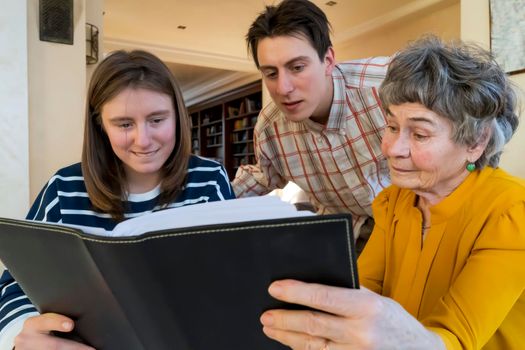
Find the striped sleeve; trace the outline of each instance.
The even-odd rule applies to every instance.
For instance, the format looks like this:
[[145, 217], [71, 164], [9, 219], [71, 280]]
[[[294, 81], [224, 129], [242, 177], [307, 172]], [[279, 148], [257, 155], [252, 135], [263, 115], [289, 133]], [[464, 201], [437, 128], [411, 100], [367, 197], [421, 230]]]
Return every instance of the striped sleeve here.
[[[212, 160], [197, 156], [193, 156], [190, 160], [188, 171], [188, 176], [184, 191], [181, 197], [177, 201], [187, 204], [191, 204], [186, 202], [191, 201], [192, 203], [216, 201], [236, 198], [232, 188], [226, 171], [221, 164]], [[180, 205], [181, 203], [176, 204]]]
[[0, 350], [8, 349], [12, 349], [14, 338], [19, 332], [24, 321], [28, 318], [39, 314], [36, 309], [31, 303], [18, 284], [7, 270], [5, 270], [0, 278]]
[[26, 217], [26, 219], [47, 222], [61, 222], [61, 216], [58, 193], [57, 182], [60, 177], [59, 175], [54, 175], [48, 182], [41, 191], [35, 200]]
[[[25, 319], [38, 314], [36, 309], [9, 272], [5, 270], [0, 279], [0, 288], [1, 292], [0, 299], [0, 350], [12, 348], [14, 337], [18, 334]], [[54, 175], [44, 187], [39, 194], [31, 207], [26, 219], [33, 220], [53, 222], [60, 222], [61, 219], [56, 182], [58, 175]]]

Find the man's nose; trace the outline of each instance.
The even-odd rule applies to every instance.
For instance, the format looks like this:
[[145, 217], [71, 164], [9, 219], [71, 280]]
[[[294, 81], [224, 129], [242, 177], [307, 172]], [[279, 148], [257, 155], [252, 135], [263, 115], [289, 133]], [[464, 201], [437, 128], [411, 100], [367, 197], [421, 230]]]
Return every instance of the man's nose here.
[[291, 78], [288, 74], [281, 74], [278, 76], [277, 85], [277, 90], [278, 94], [282, 95], [286, 95], [290, 93], [294, 90], [294, 86], [293, 82]]

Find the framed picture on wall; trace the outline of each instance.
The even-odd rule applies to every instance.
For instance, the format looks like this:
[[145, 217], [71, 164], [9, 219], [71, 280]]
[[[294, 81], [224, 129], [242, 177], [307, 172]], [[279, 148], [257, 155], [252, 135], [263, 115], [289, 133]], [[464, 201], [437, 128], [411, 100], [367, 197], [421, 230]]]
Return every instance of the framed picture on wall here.
[[490, 0], [490, 40], [491, 50], [497, 61], [507, 73], [512, 74], [525, 72], [525, 0]]

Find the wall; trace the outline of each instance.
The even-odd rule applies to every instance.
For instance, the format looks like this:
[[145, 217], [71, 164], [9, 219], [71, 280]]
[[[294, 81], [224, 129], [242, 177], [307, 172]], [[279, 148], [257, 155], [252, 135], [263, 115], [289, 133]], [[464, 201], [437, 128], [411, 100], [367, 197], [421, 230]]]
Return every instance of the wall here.
[[103, 59], [104, 45], [103, 37], [104, 35], [103, 21], [104, 7], [104, 0], [86, 0], [86, 22], [94, 25], [98, 28], [99, 32], [98, 39], [98, 45], [99, 53], [98, 62], [95, 64], [91, 64], [86, 66], [86, 90], [92, 75], [99, 62]]
[[0, 0], [0, 74], [3, 82], [0, 86], [0, 131], [3, 135], [0, 139], [0, 216], [18, 218], [23, 218], [32, 202], [44, 184], [58, 168], [80, 160], [84, 112], [84, 104], [87, 80], [95, 66], [89, 66], [86, 70], [85, 51], [85, 18], [102, 29], [103, 0], [74, 0], [74, 45], [69, 45], [39, 41], [39, 0]]
[[29, 127], [30, 183], [30, 199], [31, 203], [44, 184], [57, 169], [63, 166], [80, 160], [83, 108], [83, 97], [85, 90], [85, 76], [86, 72], [85, 55], [85, 0], [74, 0], [74, 45], [69, 45], [39, 41], [39, 0], [29, 0], [28, 5], [28, 34], [27, 38], [28, 46], [29, 96]]
[[[460, 37], [460, 3], [450, 4], [444, 6], [430, 7], [422, 13], [417, 13], [398, 21], [384, 26], [375, 30], [351, 39], [347, 43], [334, 44], [336, 55], [338, 61], [374, 56], [381, 56], [390, 55], [405, 46], [408, 41], [416, 39], [424, 33], [433, 33], [445, 39], [456, 39]], [[334, 36], [337, 38], [337, 32]]]
[[[490, 31], [489, 0], [461, 0], [461, 37], [463, 40], [474, 41], [480, 44], [488, 50], [490, 47]], [[513, 138], [506, 147], [501, 160], [500, 166], [516, 176], [525, 177], [525, 163], [523, 160], [523, 155], [525, 148], [525, 73], [512, 75], [511, 78], [518, 88], [521, 104], [521, 124]]]
[[0, 0], [0, 76], [2, 80], [0, 87], [0, 140], [0, 216], [15, 218], [19, 218], [24, 216], [29, 203], [29, 188], [28, 109], [27, 34], [27, 22], [26, 18], [27, 4], [25, 0]]

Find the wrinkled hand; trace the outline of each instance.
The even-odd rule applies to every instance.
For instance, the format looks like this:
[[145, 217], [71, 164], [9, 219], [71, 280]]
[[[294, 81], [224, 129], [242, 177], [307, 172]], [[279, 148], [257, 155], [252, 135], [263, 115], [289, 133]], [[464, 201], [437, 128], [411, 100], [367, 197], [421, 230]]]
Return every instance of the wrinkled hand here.
[[22, 330], [15, 339], [15, 350], [43, 349], [64, 350], [96, 350], [93, 348], [74, 341], [53, 336], [50, 332], [53, 331], [68, 332], [72, 330], [74, 326], [74, 322], [69, 318], [59, 314], [51, 313], [48, 313], [28, 318], [25, 322]]
[[271, 284], [269, 292], [274, 298], [287, 302], [307, 306], [316, 310], [270, 310], [262, 314], [263, 332], [269, 337], [296, 350], [317, 349], [341, 350], [352, 349], [446, 349], [440, 337], [424, 327], [395, 301], [372, 292], [365, 288], [357, 290], [305, 283], [292, 280], [281, 280]]

